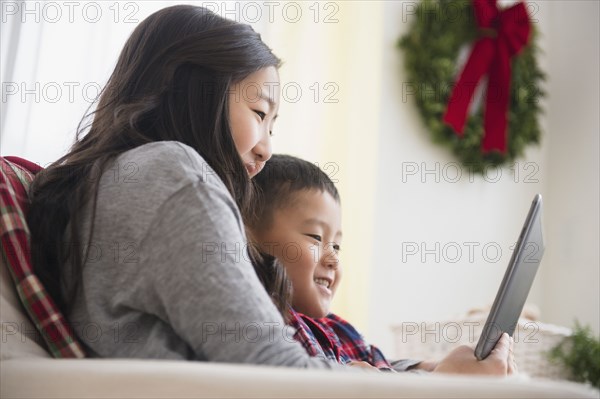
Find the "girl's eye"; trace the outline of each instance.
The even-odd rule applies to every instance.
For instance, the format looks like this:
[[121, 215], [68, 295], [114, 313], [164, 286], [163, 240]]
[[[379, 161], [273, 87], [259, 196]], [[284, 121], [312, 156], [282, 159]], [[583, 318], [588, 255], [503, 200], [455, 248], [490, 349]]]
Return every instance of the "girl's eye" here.
[[305, 235], [310, 237], [318, 241], [319, 242], [323, 241], [322, 240], [322, 237], [320, 235], [310, 234], [305, 234]]
[[264, 120], [266, 116], [266, 114], [264, 112], [255, 110], [254, 112], [259, 116], [261, 120]]
[[340, 250], [340, 245], [338, 244], [333, 244], [333, 249], [337, 252], [341, 251]]

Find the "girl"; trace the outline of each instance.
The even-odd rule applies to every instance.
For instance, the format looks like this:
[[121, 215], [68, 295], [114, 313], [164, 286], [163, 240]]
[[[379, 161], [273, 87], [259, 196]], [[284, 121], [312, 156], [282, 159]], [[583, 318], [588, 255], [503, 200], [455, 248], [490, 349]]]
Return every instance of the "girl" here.
[[66, 315], [90, 356], [185, 359], [253, 363], [287, 366], [333, 368], [334, 364], [310, 358], [299, 345], [293, 343], [285, 323], [260, 284], [247, 255], [243, 218], [253, 206], [251, 179], [271, 156], [270, 136], [279, 106], [278, 75], [279, 60], [249, 26], [225, 19], [201, 7], [174, 6], [156, 12], [139, 25], [128, 40], [103, 91], [89, 128], [80, 126], [78, 138], [72, 149], [37, 178], [32, 188], [29, 218], [34, 269]]

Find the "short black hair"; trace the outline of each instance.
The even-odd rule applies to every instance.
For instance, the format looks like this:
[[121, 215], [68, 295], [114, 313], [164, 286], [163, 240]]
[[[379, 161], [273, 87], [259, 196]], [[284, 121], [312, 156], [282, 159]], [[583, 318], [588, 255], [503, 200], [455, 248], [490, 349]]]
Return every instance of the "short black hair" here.
[[264, 228], [270, 225], [274, 211], [293, 203], [295, 193], [305, 190], [317, 190], [328, 193], [339, 203], [340, 197], [335, 185], [326, 173], [321, 170], [318, 166], [307, 161], [293, 156], [281, 154], [274, 154], [266, 163], [261, 172], [252, 179], [258, 190], [258, 197], [253, 219], [251, 223], [253, 228]]

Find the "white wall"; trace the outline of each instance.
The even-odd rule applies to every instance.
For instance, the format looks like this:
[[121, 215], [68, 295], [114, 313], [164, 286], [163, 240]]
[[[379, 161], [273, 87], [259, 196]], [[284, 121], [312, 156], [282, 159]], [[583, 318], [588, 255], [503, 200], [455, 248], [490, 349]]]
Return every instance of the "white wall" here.
[[[540, 61], [548, 74], [548, 112], [541, 122], [544, 129], [541, 148], [530, 147], [525, 157], [511, 167], [490, 172], [487, 178], [471, 178], [466, 168], [460, 181], [455, 182], [455, 159], [445, 150], [431, 144], [412, 98], [403, 99], [402, 85], [407, 79], [403, 67], [402, 55], [394, 50], [395, 41], [409, 28], [404, 22], [406, 7], [400, 2], [386, 2], [384, 36], [386, 50], [381, 78], [388, 88], [381, 93], [382, 98], [376, 219], [373, 271], [371, 279], [369, 338], [389, 353], [393, 353], [393, 342], [389, 327], [400, 323], [445, 320], [475, 307], [491, 305], [511, 253], [511, 245], [517, 238], [533, 195], [537, 192], [543, 193], [545, 203], [544, 220], [548, 249], [527, 302], [540, 306], [541, 320], [570, 326], [574, 317], [592, 325], [597, 333], [599, 312], [598, 203], [598, 2], [534, 2], [535, 24], [542, 34], [540, 44], [545, 52]], [[502, 257], [496, 258], [494, 250], [501, 247]], [[415, 244], [419, 246], [417, 255], [412, 254]], [[473, 258], [469, 253], [469, 245], [474, 246]], [[463, 251], [457, 259], [457, 248]], [[489, 252], [482, 250], [487, 243]]]
[[549, 95], [547, 119], [548, 137], [546, 143], [547, 156], [546, 215], [550, 216], [547, 224], [548, 246], [542, 276], [544, 283], [542, 304], [546, 321], [572, 326], [575, 317], [585, 324], [590, 324], [598, 335], [600, 328], [600, 304], [599, 215], [600, 203], [599, 194], [600, 74], [599, 64], [600, 54], [599, 36], [600, 3], [595, 1], [553, 1], [545, 3], [550, 19], [547, 35], [548, 71], [549, 78], [548, 87]]

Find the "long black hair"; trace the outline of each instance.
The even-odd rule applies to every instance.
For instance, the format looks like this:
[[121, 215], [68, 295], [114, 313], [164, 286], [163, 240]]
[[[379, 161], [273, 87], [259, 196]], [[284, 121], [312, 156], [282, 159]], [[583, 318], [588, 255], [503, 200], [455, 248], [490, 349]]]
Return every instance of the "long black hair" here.
[[249, 26], [223, 18], [202, 7], [178, 5], [157, 11], [137, 26], [123, 48], [114, 70], [101, 94], [95, 111], [87, 113], [79, 124], [75, 142], [70, 151], [37, 176], [31, 187], [28, 223], [31, 233], [31, 250], [34, 270], [61, 310], [68, 315], [80, 286], [82, 269], [87, 257], [81, 242], [80, 224], [84, 204], [93, 200], [92, 220], [87, 248], [92, 240], [99, 178], [91, 178], [92, 171], [103, 170], [121, 153], [150, 142], [173, 140], [187, 144], [198, 152], [218, 174], [235, 200], [243, 215], [247, 215], [253, 208], [253, 188], [243, 163], [236, 150], [229, 124], [228, 92], [230, 87], [256, 71], [266, 67], [279, 67], [280, 61], [263, 42], [258, 34]]

